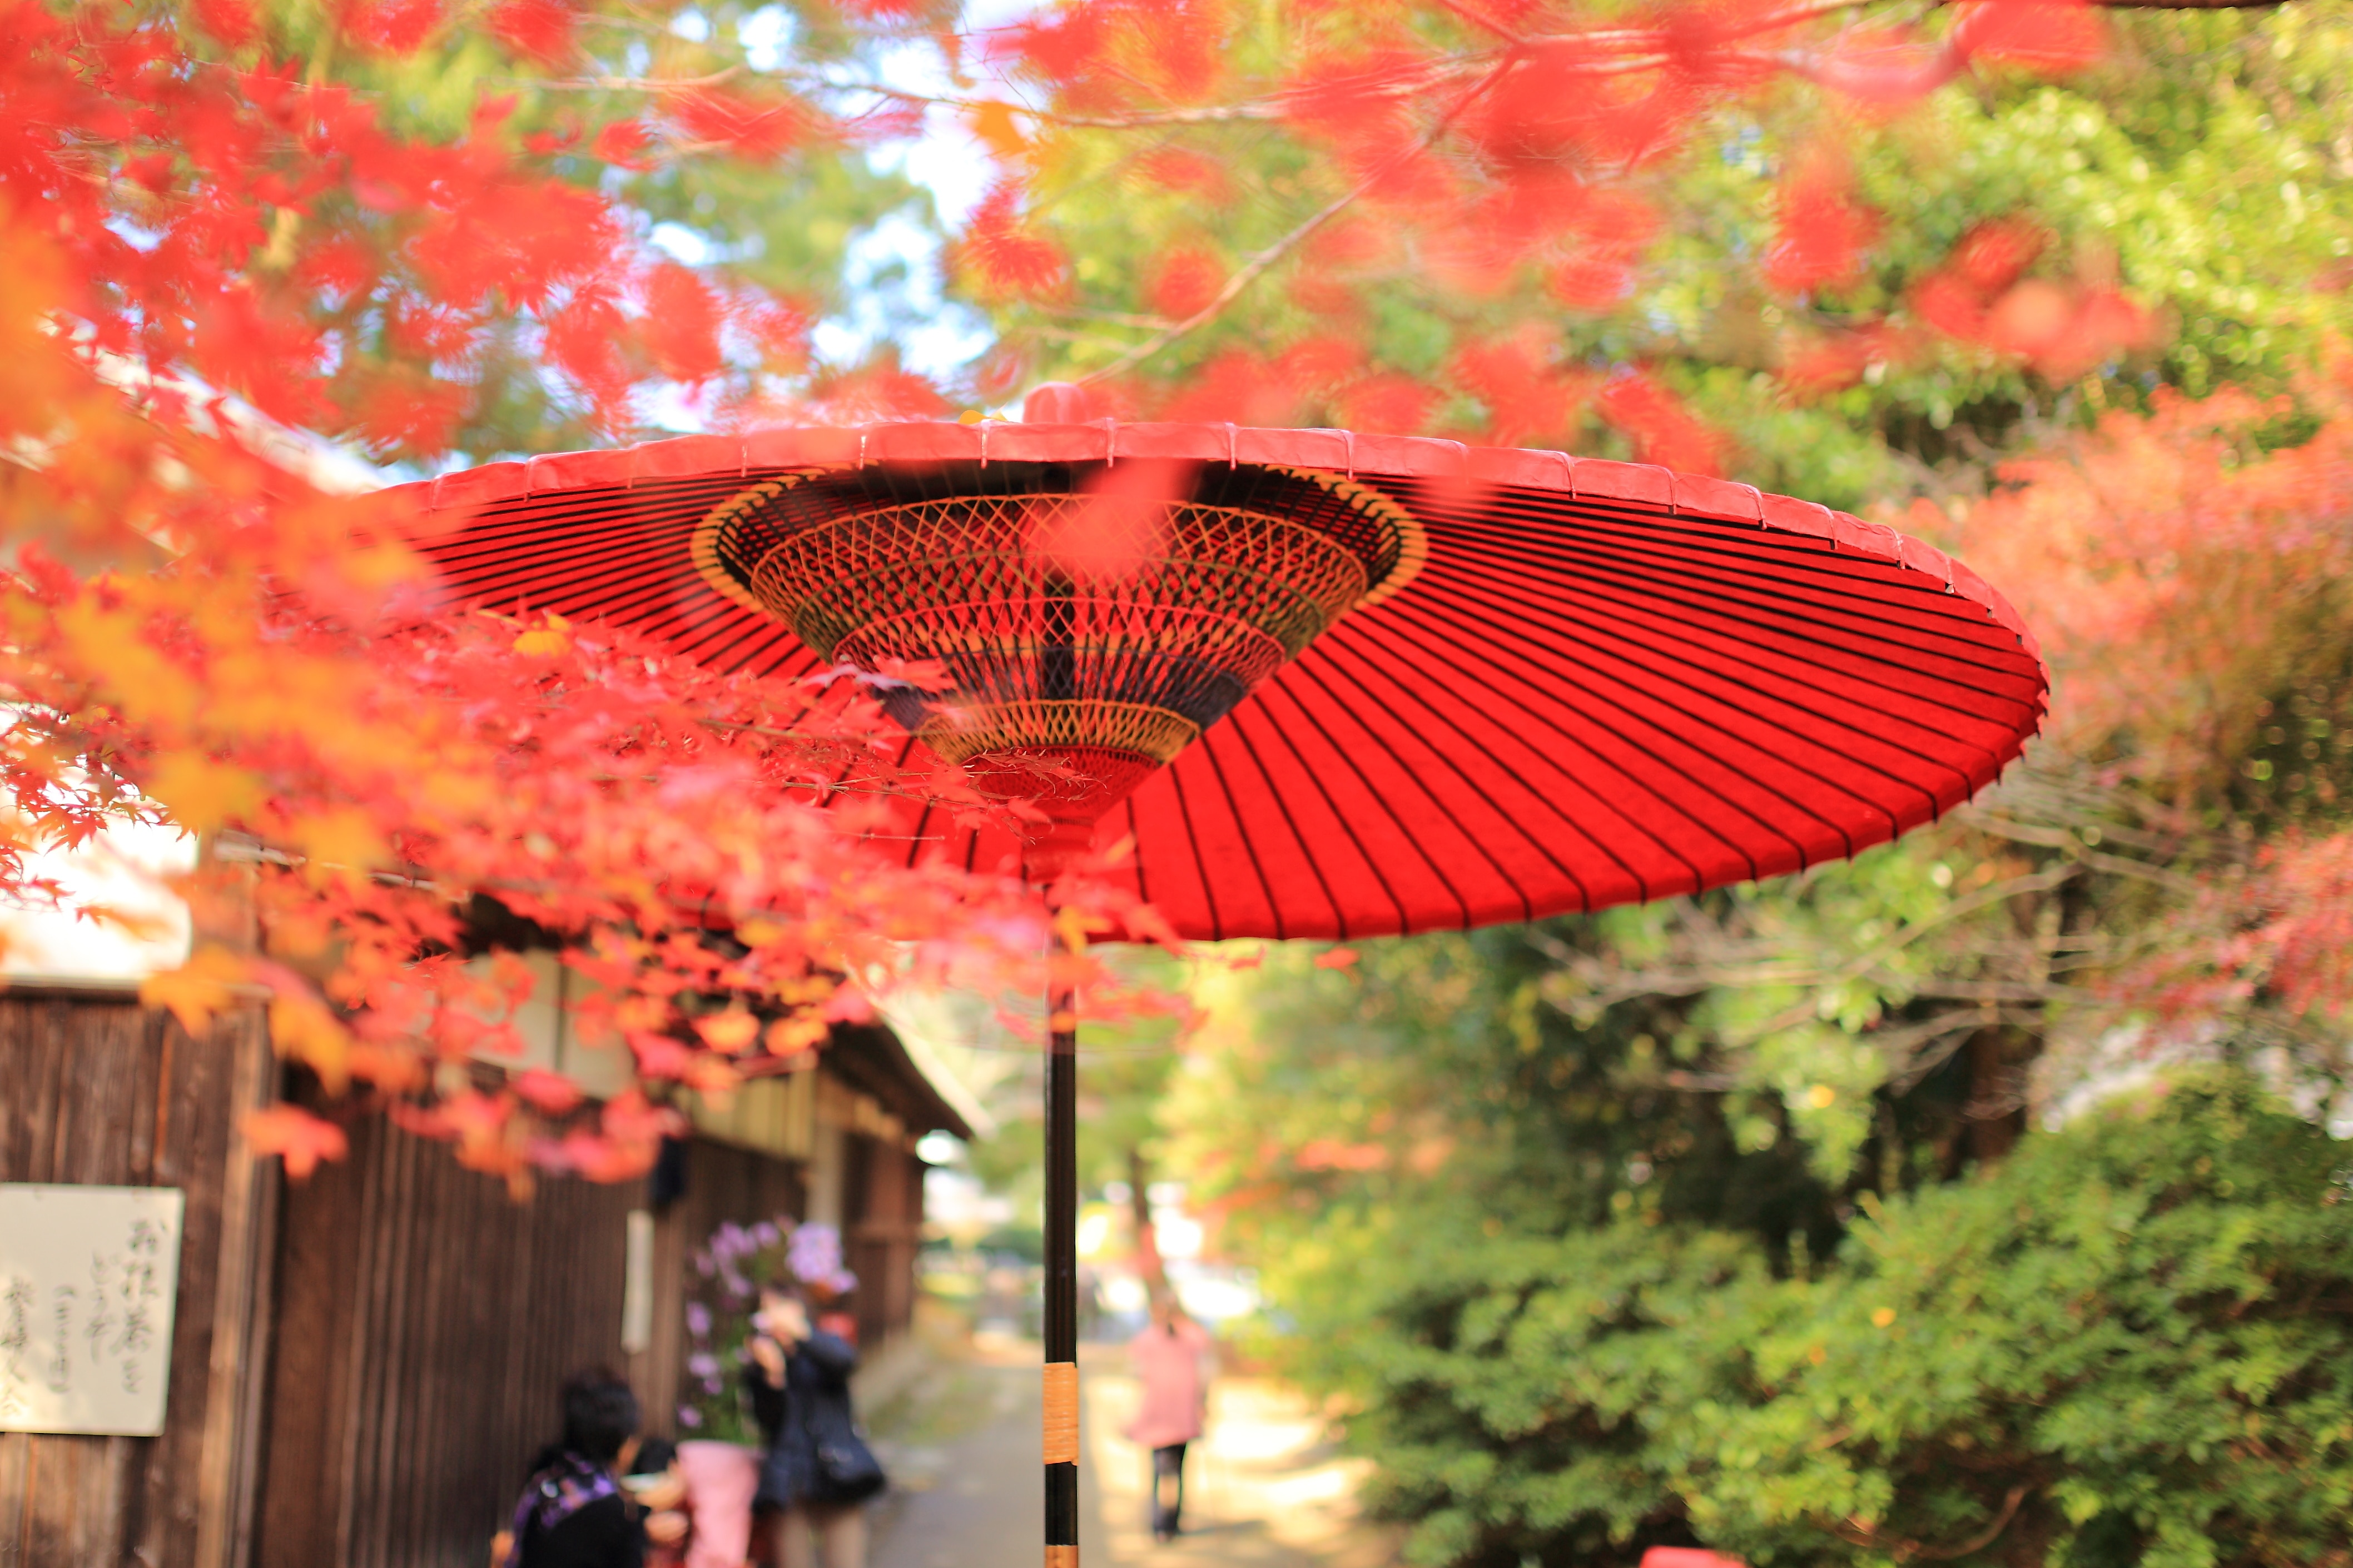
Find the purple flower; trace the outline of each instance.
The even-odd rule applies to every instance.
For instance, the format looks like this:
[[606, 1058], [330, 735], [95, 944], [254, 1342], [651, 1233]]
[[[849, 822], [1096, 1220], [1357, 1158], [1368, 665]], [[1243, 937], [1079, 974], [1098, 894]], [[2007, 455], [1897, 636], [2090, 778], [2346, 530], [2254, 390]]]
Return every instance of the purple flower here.
[[715, 1376], [702, 1378], [701, 1385], [707, 1394], [717, 1394], [723, 1392], [723, 1384], [721, 1379]]
[[763, 1221], [753, 1227], [751, 1234], [757, 1245], [763, 1248], [775, 1246], [781, 1238], [781, 1234], [773, 1223]]
[[712, 1327], [712, 1315], [708, 1306], [700, 1301], [690, 1301], [685, 1308], [685, 1321], [690, 1332], [698, 1339], [708, 1338]]
[[826, 1281], [841, 1271], [843, 1263], [839, 1232], [832, 1226], [805, 1225], [794, 1231], [788, 1251], [788, 1266], [795, 1276], [803, 1281], [813, 1283]]
[[692, 1406], [681, 1405], [678, 1409], [677, 1419], [680, 1426], [688, 1428], [699, 1428], [702, 1424], [703, 1419], [701, 1413]]
[[706, 1352], [698, 1352], [687, 1358], [687, 1369], [694, 1375], [701, 1378], [710, 1378], [719, 1374], [720, 1365], [715, 1356]]
[[697, 1251], [694, 1261], [698, 1273], [706, 1279], [713, 1277], [716, 1271], [716, 1262], [708, 1250]]

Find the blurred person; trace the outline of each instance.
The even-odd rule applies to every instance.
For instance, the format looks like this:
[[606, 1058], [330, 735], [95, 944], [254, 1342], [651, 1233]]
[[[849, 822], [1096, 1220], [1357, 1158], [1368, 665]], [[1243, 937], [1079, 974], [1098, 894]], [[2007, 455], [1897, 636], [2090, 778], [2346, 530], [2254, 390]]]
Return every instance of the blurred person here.
[[683, 1536], [686, 1521], [675, 1512], [644, 1510], [632, 1503], [618, 1479], [631, 1470], [638, 1447], [639, 1406], [628, 1383], [608, 1370], [598, 1368], [574, 1374], [561, 1393], [562, 1437], [537, 1456], [508, 1529], [494, 1543], [494, 1560], [505, 1568], [644, 1568], [649, 1538], [668, 1543]]
[[1124, 1435], [1151, 1450], [1152, 1478], [1149, 1521], [1155, 1541], [1166, 1543], [1180, 1532], [1184, 1464], [1188, 1445], [1200, 1437], [1204, 1428], [1212, 1342], [1208, 1333], [1187, 1315], [1172, 1292], [1164, 1285], [1152, 1292], [1151, 1322], [1130, 1341], [1129, 1354], [1141, 1388], [1139, 1408]]
[[857, 1315], [851, 1305], [852, 1291], [827, 1282], [804, 1283], [803, 1291], [817, 1330], [836, 1335], [856, 1350], [859, 1345], [860, 1333]]
[[885, 1475], [856, 1427], [848, 1379], [859, 1362], [857, 1350], [840, 1335], [811, 1323], [807, 1299], [798, 1285], [781, 1281], [764, 1287], [748, 1348], [753, 1362], [746, 1374], [755, 1419], [768, 1443], [758, 1495], [758, 1506], [770, 1516], [772, 1568], [864, 1568], [867, 1537], [864, 1503], [885, 1486]]
[[647, 1568], [681, 1568], [693, 1528], [693, 1517], [687, 1480], [681, 1467], [678, 1446], [667, 1438], [657, 1436], [643, 1440], [620, 1478], [622, 1490], [644, 1513], [644, 1528], [648, 1538]]

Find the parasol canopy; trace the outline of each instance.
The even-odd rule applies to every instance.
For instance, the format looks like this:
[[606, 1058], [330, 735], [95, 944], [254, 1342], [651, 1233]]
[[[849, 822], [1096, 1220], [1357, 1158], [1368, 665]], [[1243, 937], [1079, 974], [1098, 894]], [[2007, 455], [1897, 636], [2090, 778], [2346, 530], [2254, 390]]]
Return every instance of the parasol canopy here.
[[[1021, 837], [923, 812], [907, 851], [1048, 877], [1078, 850], [1131, 839], [1124, 872], [1185, 937], [1353, 937], [1525, 920], [1771, 876], [1891, 839], [1989, 784], [2040, 724], [2048, 679], [2026, 628], [1996, 591], [1938, 551], [1841, 512], [1656, 468], [1425, 439], [1201, 425], [1053, 422], [1075, 400], [1041, 388], [1023, 422], [774, 431], [491, 466], [430, 481], [409, 499], [449, 516], [427, 545], [460, 598], [627, 626], [718, 668], [795, 677], [846, 665], [896, 679], [884, 700], [917, 746], [960, 764], [978, 790], [1023, 805]], [[1047, 1568], [1078, 1565], [1076, 997], [1053, 995], [1046, 1080], [1043, 1461]]]
[[1645, 466], [1415, 437], [1105, 420], [784, 429], [497, 464], [408, 487], [410, 500], [441, 515], [425, 547], [462, 598], [628, 626], [712, 667], [783, 676], [923, 664], [944, 672], [889, 699], [911, 740], [964, 765], [983, 790], [1036, 802], [1053, 826], [1028, 841], [924, 814], [911, 853], [1039, 869], [1076, 847], [1133, 839], [1121, 873], [1187, 937], [1349, 938], [1532, 919], [1772, 876], [1855, 853], [1947, 812], [1994, 780], [2039, 726], [2049, 682], [2031, 636], [2004, 598], [1959, 562], [1881, 525], [1745, 486]]

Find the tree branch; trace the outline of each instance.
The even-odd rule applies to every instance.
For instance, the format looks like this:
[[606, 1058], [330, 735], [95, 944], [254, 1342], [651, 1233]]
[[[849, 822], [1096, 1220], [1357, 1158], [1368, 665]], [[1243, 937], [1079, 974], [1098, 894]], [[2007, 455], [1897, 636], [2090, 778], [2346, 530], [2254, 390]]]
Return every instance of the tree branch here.
[[1987, 1547], [2005, 1531], [2015, 1516], [2029, 1489], [2023, 1482], [2010, 1488], [2000, 1510], [1986, 1530], [1977, 1536], [1964, 1542], [1947, 1547], [1917, 1546], [1911, 1554], [1929, 1561], [1948, 1561], [1970, 1555]]
[[1350, 206], [1411, 158], [1421, 155], [1437, 143], [1461, 114], [1507, 71], [1513, 62], [1509, 57], [1463, 94], [1414, 145], [1391, 156], [1356, 184], [1247, 261], [1209, 302], [1192, 315], [1168, 327], [1104, 366], [1077, 379], [1080, 385], [1091, 384], [1124, 373], [1215, 320], [1259, 278], [1324, 225]]

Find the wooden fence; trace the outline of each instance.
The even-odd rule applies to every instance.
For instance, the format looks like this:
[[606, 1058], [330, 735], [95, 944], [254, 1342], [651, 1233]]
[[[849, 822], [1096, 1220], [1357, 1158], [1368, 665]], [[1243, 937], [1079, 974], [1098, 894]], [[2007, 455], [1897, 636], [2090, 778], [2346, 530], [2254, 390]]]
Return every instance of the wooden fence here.
[[[198, 1038], [126, 993], [0, 991], [0, 1181], [178, 1186], [186, 1195], [165, 1432], [156, 1439], [0, 1434], [0, 1568], [480, 1568], [539, 1446], [556, 1436], [556, 1394], [569, 1372], [601, 1363], [627, 1373], [645, 1401], [649, 1430], [672, 1431], [684, 1347], [682, 1287], [690, 1254], [719, 1223], [807, 1212], [808, 1173], [797, 1161], [698, 1138], [686, 1149], [686, 1191], [655, 1223], [649, 1343], [625, 1357], [621, 1342], [629, 1213], [649, 1202], [647, 1186], [548, 1180], [519, 1205], [502, 1183], [461, 1169], [449, 1150], [367, 1116], [352, 1127], [350, 1157], [290, 1184], [236, 1144], [238, 1115], [270, 1100], [280, 1077], [259, 1013], [235, 1014]], [[912, 1263], [921, 1222], [921, 1170], [902, 1133], [881, 1139], [845, 1131], [837, 1188], [850, 1266], [861, 1275], [860, 1333], [871, 1348], [905, 1329], [912, 1308]]]
[[127, 994], [16, 989], [0, 994], [0, 1181], [182, 1187], [186, 1197], [164, 1434], [152, 1438], [0, 1434], [0, 1568], [85, 1568], [133, 1562], [153, 1568], [219, 1568], [242, 1560], [250, 1521], [259, 1374], [250, 1309], [264, 1289], [274, 1180], [252, 1161], [229, 1158], [238, 1112], [266, 1100], [274, 1069], [258, 1013], [227, 1016], [201, 1039]]
[[257, 1562], [263, 1568], [480, 1568], [539, 1447], [558, 1435], [556, 1395], [566, 1374], [589, 1365], [625, 1369], [621, 1342], [627, 1212], [643, 1202], [643, 1185], [601, 1186], [572, 1180], [543, 1181], [532, 1202], [515, 1203], [503, 1183], [459, 1168], [448, 1150], [369, 1118], [353, 1129], [351, 1157], [288, 1189], [276, 1274], [278, 1287]]

